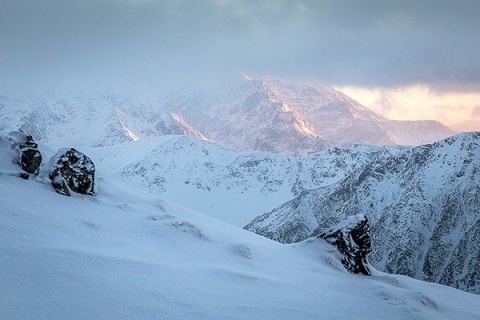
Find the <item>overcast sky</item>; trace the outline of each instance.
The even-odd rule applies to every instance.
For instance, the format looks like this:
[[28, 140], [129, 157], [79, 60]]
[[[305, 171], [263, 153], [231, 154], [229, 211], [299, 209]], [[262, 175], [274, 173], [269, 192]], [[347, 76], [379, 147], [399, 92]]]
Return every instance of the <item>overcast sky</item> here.
[[151, 83], [191, 76], [208, 78], [243, 72], [258, 76], [266, 74], [284, 76], [309, 77], [337, 85], [396, 86], [421, 82], [431, 84], [443, 90], [447, 89], [478, 90], [480, 82], [480, 0], [433, 1], [392, 1], [252, 0], [248, 1], [208, 0], [175, 1], [171, 0], [1, 0], [0, 5], [0, 62], [2, 83], [26, 83], [64, 81], [110, 82], [126, 84], [140, 82]]
[[10, 86], [30, 89], [39, 86], [73, 85], [104, 88], [145, 88], [151, 90], [187, 79], [211, 81], [226, 78], [243, 72], [255, 77], [269, 75], [317, 80], [338, 86], [395, 88], [423, 84], [438, 92], [480, 92], [480, 0], [429, 1], [313, 0], [193, 0], [189, 1], [157, 0], [0, 0], [0, 86]]

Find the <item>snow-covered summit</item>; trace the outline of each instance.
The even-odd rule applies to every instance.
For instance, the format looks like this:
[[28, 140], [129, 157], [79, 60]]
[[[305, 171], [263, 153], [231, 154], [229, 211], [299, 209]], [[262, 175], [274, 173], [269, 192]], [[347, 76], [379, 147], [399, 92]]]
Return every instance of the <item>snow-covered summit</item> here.
[[230, 148], [241, 149], [251, 149], [276, 153], [297, 154], [311, 153], [336, 144], [319, 135], [308, 122], [303, 119], [302, 115], [285, 103], [271, 96], [263, 80], [251, 80], [227, 85], [207, 91], [196, 90], [191, 92], [179, 92], [175, 95], [171, 96], [166, 104], [166, 108], [180, 114], [189, 123], [208, 132], [215, 141]]
[[59, 146], [88, 147], [109, 145], [170, 134], [193, 136], [203, 140], [209, 140], [228, 147], [243, 150], [256, 150], [293, 155], [303, 155], [320, 151], [332, 146], [345, 146], [361, 143], [384, 145], [406, 144], [415, 145], [433, 142], [455, 134], [452, 130], [435, 121], [392, 121], [374, 112], [342, 93], [330, 87], [314, 83], [303, 83], [280, 80], [257, 80], [251, 79], [207, 89], [184, 86], [161, 97], [124, 97], [112, 94], [88, 92], [47, 92], [43, 94], [16, 97], [4, 94], [0, 96], [0, 129], [16, 130], [20, 129], [34, 136], [36, 140]]
[[181, 114], [189, 123], [210, 133], [214, 140], [227, 146], [239, 149], [251, 149], [295, 155], [307, 154], [334, 145], [345, 146], [362, 143], [381, 145], [393, 145], [398, 144], [417, 145], [425, 143], [431, 143], [456, 133], [435, 121], [392, 121], [367, 108], [334, 88], [316, 83], [291, 82], [277, 79], [251, 80], [209, 91], [191, 91], [179, 92], [170, 98], [167, 108]]

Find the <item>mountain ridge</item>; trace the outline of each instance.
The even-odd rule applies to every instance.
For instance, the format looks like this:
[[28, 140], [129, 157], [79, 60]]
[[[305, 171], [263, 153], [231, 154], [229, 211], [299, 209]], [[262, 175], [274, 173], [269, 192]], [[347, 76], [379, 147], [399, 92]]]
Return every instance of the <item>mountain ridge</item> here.
[[255, 150], [295, 155], [314, 153], [333, 146], [346, 146], [360, 143], [364, 144], [391, 145], [401, 144], [416, 145], [433, 142], [456, 133], [436, 121], [392, 121], [374, 112], [337, 90], [320, 84], [296, 83], [280, 80], [244, 80], [236, 83], [228, 83], [210, 90], [186, 86], [161, 96], [125, 96], [91, 92], [50, 92], [18, 98], [4, 94], [0, 96], [0, 130], [22, 130], [35, 136], [37, 140], [52, 144], [73, 145], [80, 147], [103, 146], [169, 134], [181, 134], [215, 142], [228, 147], [243, 150]]
[[[101, 168], [103, 160], [113, 155], [118, 159], [115, 167], [102, 169], [115, 177], [171, 200], [238, 226], [243, 226], [254, 220], [246, 229], [281, 242], [294, 242], [303, 240], [334, 225], [349, 215], [365, 213], [372, 223], [374, 251], [372, 255], [374, 265], [379, 269], [443, 283], [476, 292], [477, 284], [465, 284], [475, 279], [475, 245], [469, 245], [468, 251], [462, 252], [460, 242], [463, 236], [468, 243], [477, 239], [474, 226], [477, 220], [478, 175], [475, 170], [480, 164], [478, 148], [479, 133], [465, 133], [431, 144], [417, 147], [356, 145], [345, 148], [333, 147], [317, 153], [300, 157], [273, 154], [257, 151], [235, 151], [210, 143], [182, 136], [158, 138], [134, 143], [123, 151], [115, 147], [101, 148], [90, 152]], [[398, 242], [404, 246], [398, 248], [390, 240], [389, 247], [398, 249], [385, 250], [385, 235], [397, 234], [398, 239], [409, 233], [411, 237]], [[439, 254], [446, 242], [450, 243], [447, 256], [452, 258], [445, 262]], [[470, 272], [460, 279], [457, 273], [463, 266], [462, 261], [470, 265]], [[421, 250], [419, 243], [428, 244], [430, 240], [425, 252]], [[381, 221], [386, 219], [390, 222], [380, 229]], [[400, 220], [408, 230], [398, 228]], [[314, 212], [322, 212], [321, 218], [317, 218]], [[442, 266], [439, 270], [431, 265]], [[383, 235], [375, 238], [377, 232]]]
[[326, 229], [347, 216], [362, 213], [367, 215], [372, 225], [372, 245], [375, 249], [371, 256], [372, 264], [382, 270], [450, 285], [469, 291], [479, 293], [478, 272], [478, 248], [480, 216], [480, 182], [478, 173], [480, 162], [480, 132], [462, 134], [428, 145], [405, 149], [387, 158], [380, 158], [365, 165], [359, 170], [352, 171], [342, 179], [328, 186], [308, 190], [291, 200], [253, 220], [244, 228], [284, 243], [300, 241]]
[[[342, 149], [335, 147], [310, 155], [299, 157], [249, 150], [240, 151], [226, 148], [213, 143], [183, 136], [164, 136], [136, 142], [129, 142], [123, 147], [116, 146], [88, 149], [88, 152], [102, 170], [119, 179], [133, 184], [200, 211], [241, 227], [259, 214], [300, 194], [303, 190], [330, 184], [340, 179], [349, 171], [369, 162], [376, 154], [398, 152], [402, 147], [385, 147], [357, 145]], [[115, 162], [106, 162], [114, 166], [103, 167], [103, 163], [112, 156], [116, 158]], [[230, 218], [225, 216], [225, 212], [231, 212]]]

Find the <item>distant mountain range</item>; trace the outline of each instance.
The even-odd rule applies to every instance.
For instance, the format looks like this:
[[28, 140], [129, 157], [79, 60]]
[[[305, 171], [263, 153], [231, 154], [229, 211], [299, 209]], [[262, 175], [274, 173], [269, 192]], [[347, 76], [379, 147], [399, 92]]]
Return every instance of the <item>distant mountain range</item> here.
[[337, 90], [318, 84], [292, 83], [279, 80], [243, 80], [242, 82], [224, 85], [215, 89], [203, 90], [186, 86], [162, 97], [124, 97], [109, 94], [88, 92], [49, 92], [39, 95], [20, 97], [0, 95], [0, 129], [23, 130], [32, 134], [39, 141], [89, 147], [111, 145], [122, 142], [170, 134], [181, 134], [212, 141], [231, 148], [256, 150], [293, 155], [302, 155], [319, 151], [332, 146], [345, 146], [356, 144], [393, 145], [397, 144], [416, 145], [433, 142], [455, 134], [455, 132], [436, 121], [396, 121], [390, 120], [370, 110]]

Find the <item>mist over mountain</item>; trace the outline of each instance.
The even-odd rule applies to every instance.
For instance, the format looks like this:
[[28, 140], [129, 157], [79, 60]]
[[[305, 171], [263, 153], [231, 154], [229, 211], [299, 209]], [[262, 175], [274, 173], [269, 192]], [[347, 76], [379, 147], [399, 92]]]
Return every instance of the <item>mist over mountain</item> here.
[[203, 87], [182, 86], [167, 94], [156, 96], [128, 96], [88, 91], [48, 91], [41, 94], [28, 95], [20, 97], [4, 94], [0, 96], [0, 129], [16, 130], [21, 129], [36, 137], [40, 141], [81, 146], [102, 146], [168, 134], [182, 134], [212, 141], [236, 149], [249, 149], [294, 155], [301, 155], [316, 152], [332, 146], [346, 146], [358, 143], [366, 144], [389, 145], [399, 144], [416, 145], [433, 142], [454, 134], [452, 130], [435, 121], [392, 121], [372, 111], [335, 89], [315, 83], [302, 83], [277, 80], [245, 80], [207, 88]]
[[[416, 173], [423, 183], [429, 184], [436, 174], [421, 175], [422, 168], [432, 165], [442, 173], [452, 166], [438, 165], [438, 159], [431, 156], [417, 169], [417, 163], [406, 161], [414, 154], [432, 146], [413, 149], [399, 144], [415, 145], [435, 141], [455, 133], [436, 121], [392, 121], [372, 111], [335, 89], [315, 83], [303, 83], [280, 80], [253, 80], [245, 76], [242, 81], [211, 87], [182, 86], [166, 95], [129, 97], [97, 92], [46, 92], [40, 95], [28, 95], [20, 98], [5, 94], [0, 97], [0, 130], [20, 129], [40, 141], [59, 147], [72, 146], [90, 150], [101, 163], [113, 153], [118, 155], [115, 168], [103, 168], [113, 176], [153, 192], [162, 194], [169, 199], [241, 227], [266, 211], [271, 219], [277, 220], [276, 214], [287, 215], [284, 222], [265, 225], [265, 215], [249, 224], [249, 229], [283, 242], [303, 240], [323, 224], [316, 224], [319, 218], [308, 217], [308, 223], [295, 221], [322, 203], [328, 221], [333, 222], [349, 215], [340, 213], [353, 204], [351, 214], [363, 213], [369, 215], [368, 208], [396, 207], [407, 207], [416, 212], [415, 206], [373, 200], [366, 206], [370, 193], [352, 191], [344, 194], [346, 203], [339, 208], [340, 200], [333, 206], [327, 201], [329, 192], [345, 192], [344, 184], [361, 171], [368, 177], [371, 173], [368, 168], [387, 161], [398, 163], [398, 167], [388, 164], [388, 170], [397, 170], [389, 181], [398, 185], [383, 186], [396, 194], [415, 181]], [[382, 270], [400, 273], [426, 280], [444, 283], [475, 292], [479, 289], [473, 284], [466, 284], [473, 274], [459, 278], [453, 275], [459, 271], [451, 263], [433, 271], [424, 266], [424, 252], [420, 250], [411, 260], [393, 257], [381, 245], [382, 241], [374, 238], [374, 245], [380, 243], [372, 255], [374, 264]], [[439, 201], [452, 192], [443, 189], [416, 201], [421, 217], [435, 214], [425, 206], [429, 199], [435, 199], [432, 208], [458, 205], [452, 200]], [[296, 202], [317, 189], [319, 199], [307, 203], [301, 213], [284, 213], [288, 201]], [[448, 152], [459, 155], [454, 160], [477, 163], [476, 159], [468, 160], [462, 149], [451, 147]], [[377, 224], [384, 213], [378, 213], [372, 219], [374, 233], [381, 228]], [[132, 151], [141, 145], [152, 146], [146, 155]], [[128, 141], [137, 141], [122, 151], [115, 146]], [[422, 197], [422, 192], [412, 192], [413, 196], [404, 196], [402, 200]], [[364, 206], [354, 205], [354, 197], [359, 197]], [[475, 209], [459, 206], [465, 214]], [[383, 180], [377, 179], [373, 187], [379, 187]], [[429, 185], [420, 189], [438, 190]], [[402, 211], [401, 217], [408, 217], [407, 212]], [[446, 177], [440, 184], [447, 185]], [[451, 157], [445, 153], [442, 159]], [[178, 135], [174, 140], [169, 135]], [[222, 146], [240, 151], [228, 150]]]
[[[454, 131], [435, 121], [392, 121], [376, 113], [340, 92], [330, 87], [316, 83], [283, 81], [284, 80], [251, 80], [207, 94], [194, 91], [187, 96], [181, 94], [168, 102], [168, 108], [180, 113], [186, 121], [205, 129], [219, 143], [238, 149], [251, 149], [296, 155], [311, 153], [332, 145], [343, 146], [358, 144], [392, 145], [396, 144], [417, 145], [434, 142], [452, 135]], [[281, 141], [279, 145], [273, 145], [275, 141]], [[241, 137], [245, 137], [247, 141], [242, 141]]]

